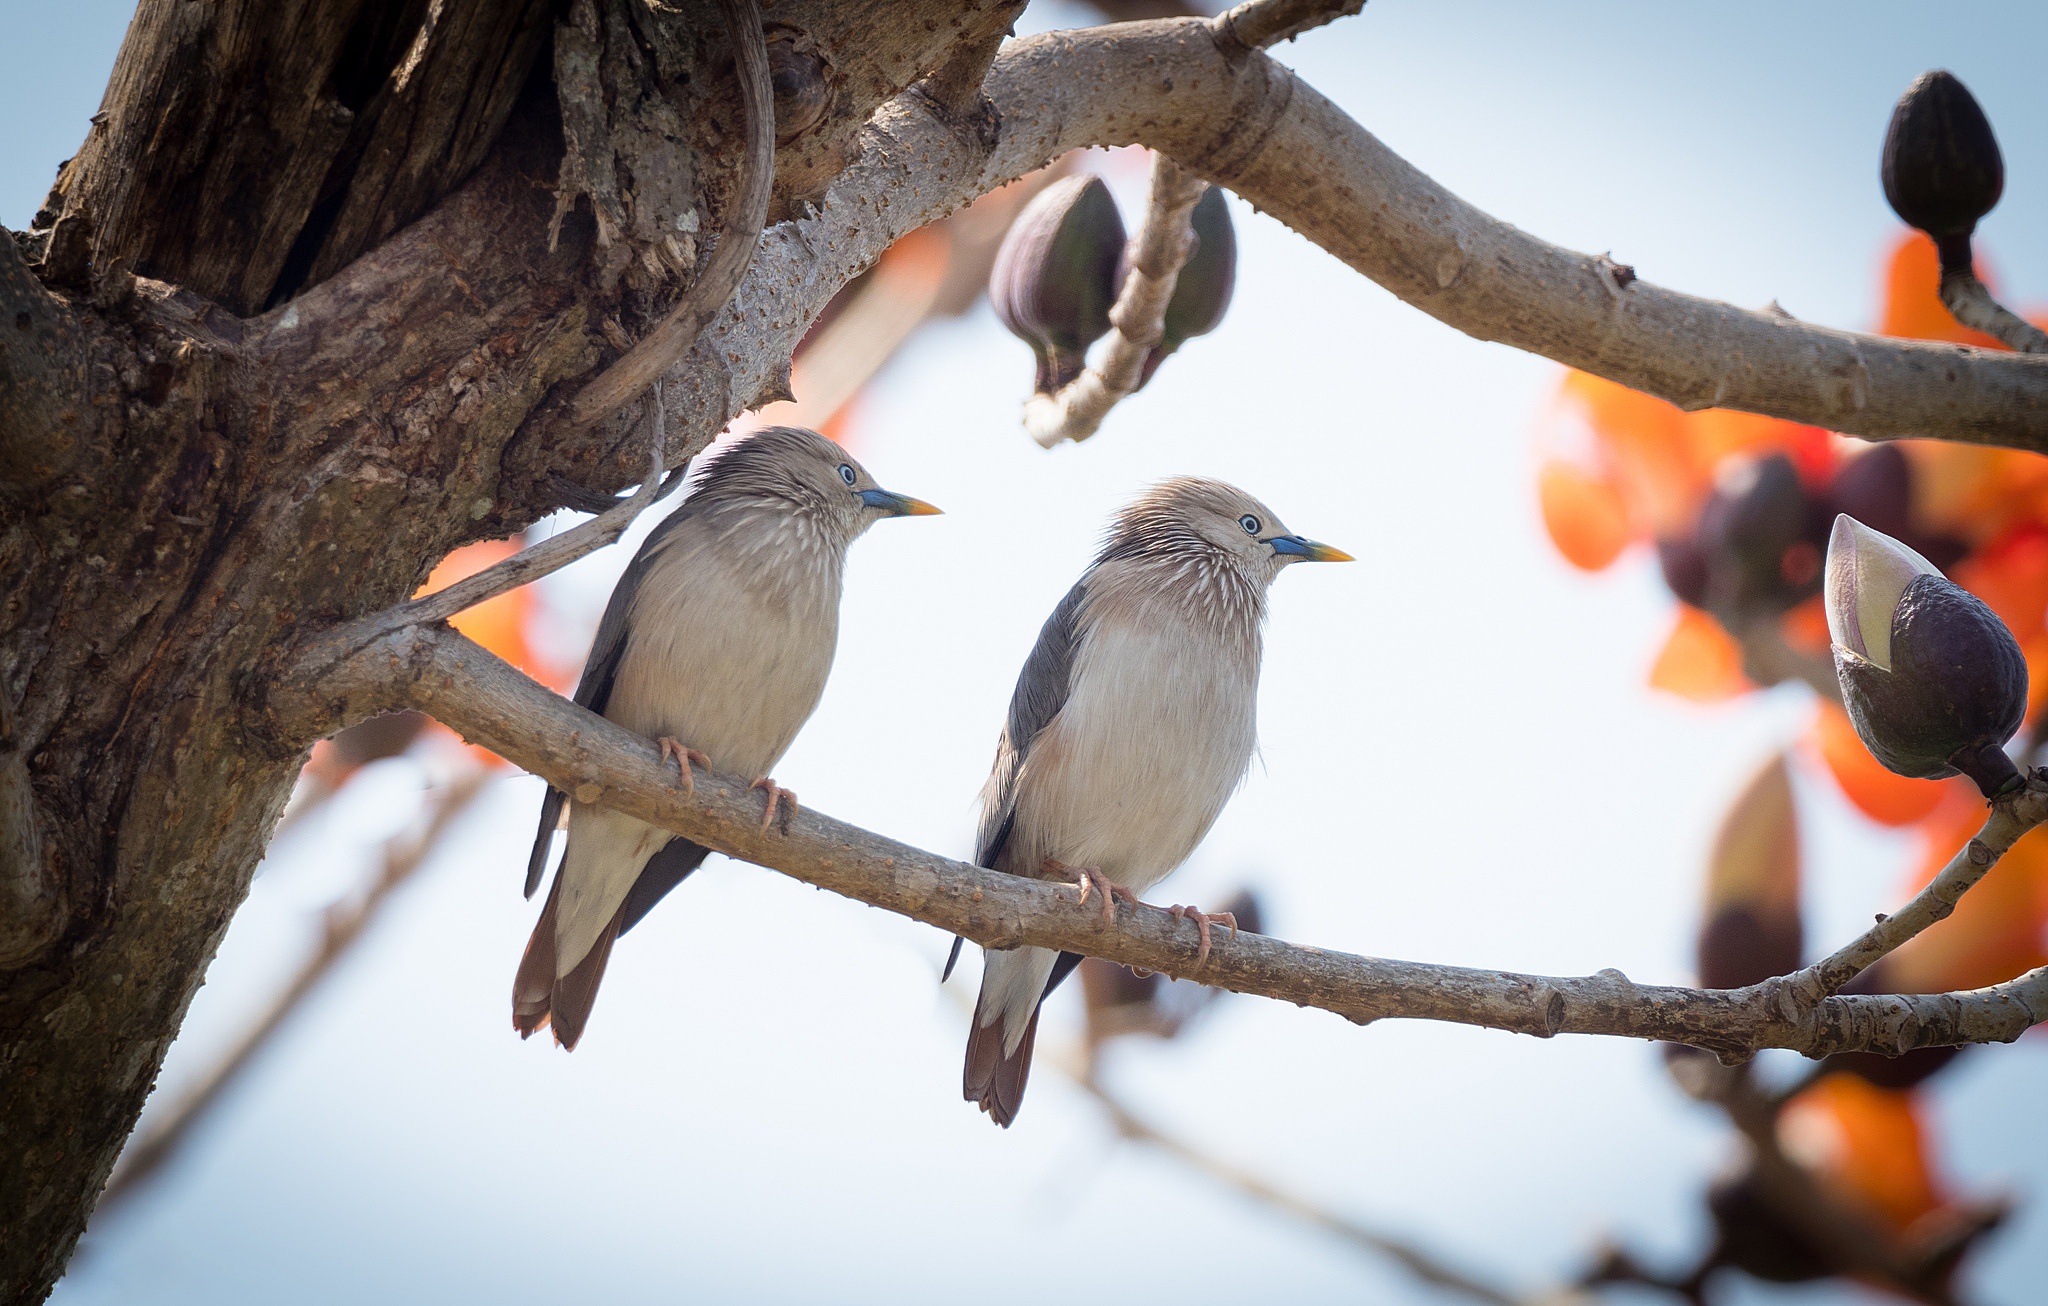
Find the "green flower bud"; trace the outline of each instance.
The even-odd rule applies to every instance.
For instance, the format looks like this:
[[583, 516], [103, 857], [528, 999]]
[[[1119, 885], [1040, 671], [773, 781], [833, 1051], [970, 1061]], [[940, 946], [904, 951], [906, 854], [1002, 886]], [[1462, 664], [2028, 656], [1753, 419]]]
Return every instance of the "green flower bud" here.
[[1825, 582], [1825, 601], [1837, 673], [1847, 711], [1862, 741], [1882, 764], [1896, 773], [1925, 779], [1967, 773], [1988, 798], [2018, 787], [2022, 777], [2002, 747], [2022, 723], [2027, 699], [2027, 667], [2015, 638], [1982, 600], [1948, 581], [1930, 562], [1902, 544], [1844, 515], [1837, 517], [1829, 545]]
[[1049, 394], [1076, 377], [1085, 365], [1086, 348], [1110, 329], [1109, 313], [1117, 293], [1117, 266], [1126, 241], [1123, 223], [1113, 200], [1099, 176], [1079, 175], [1055, 181], [1034, 197], [1013, 222], [998, 252], [990, 280], [990, 298], [1003, 325], [1031, 346], [1038, 361], [1036, 390]]
[[2001, 196], [2004, 178], [2002, 156], [1988, 120], [1970, 92], [1950, 72], [1939, 70], [1921, 75], [1900, 99], [1889, 125], [1882, 152], [1881, 177], [1887, 201], [1904, 221], [1936, 238], [1944, 271], [1966, 269], [1970, 266], [1969, 238], [1979, 220], [1993, 208]]

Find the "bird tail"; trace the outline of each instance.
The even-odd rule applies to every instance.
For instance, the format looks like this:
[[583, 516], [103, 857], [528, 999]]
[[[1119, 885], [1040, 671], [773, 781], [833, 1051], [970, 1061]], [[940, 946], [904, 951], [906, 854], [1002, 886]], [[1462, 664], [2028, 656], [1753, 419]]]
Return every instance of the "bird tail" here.
[[584, 958], [566, 975], [557, 975], [556, 918], [562, 880], [558, 875], [517, 970], [513, 993], [513, 1026], [524, 1039], [551, 1025], [557, 1042], [566, 1050], [573, 1050], [582, 1035], [626, 911], [623, 903]]
[[1015, 1120], [1028, 1080], [1038, 1020], [1039, 1003], [1057, 954], [1046, 949], [1028, 948], [989, 951], [968, 1043], [963, 1078], [963, 1094], [1005, 1129]]

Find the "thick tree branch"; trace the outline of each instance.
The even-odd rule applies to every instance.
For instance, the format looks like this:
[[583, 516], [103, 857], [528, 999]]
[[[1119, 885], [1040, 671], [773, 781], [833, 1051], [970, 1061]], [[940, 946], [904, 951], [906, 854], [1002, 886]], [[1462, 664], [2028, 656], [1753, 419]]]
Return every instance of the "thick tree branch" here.
[[717, 315], [740, 285], [754, 254], [766, 221], [775, 168], [775, 123], [767, 47], [756, 0], [721, 0], [737, 61], [747, 129], [738, 196], [730, 223], [696, 281], [666, 316], [626, 353], [580, 391], [570, 408], [573, 423], [590, 426], [620, 409], [666, 373], [691, 349], [705, 325]]
[[2048, 1013], [2048, 968], [1988, 989], [1935, 995], [1834, 995], [1805, 1010], [1779, 980], [1732, 991], [1637, 985], [1615, 969], [1578, 979], [1351, 956], [1250, 934], [1219, 942], [1198, 974], [1196, 931], [1157, 907], [1140, 907], [1109, 922], [1076, 901], [1072, 886], [1014, 877], [946, 859], [807, 810], [774, 829], [761, 829], [761, 800], [742, 777], [707, 776], [685, 791], [651, 743], [559, 697], [446, 627], [415, 627], [392, 633], [340, 632], [313, 643], [269, 697], [274, 726], [288, 738], [313, 738], [359, 717], [402, 707], [415, 707], [587, 803], [601, 803], [726, 853], [998, 948], [1034, 946], [1071, 950], [1236, 991], [1322, 1008], [1360, 1024], [1383, 1018], [1433, 1019], [1533, 1034], [1588, 1033], [1685, 1043], [1737, 1058], [1774, 1046], [1818, 1056], [1851, 1049], [1895, 1055], [1921, 1047], [2013, 1040]]
[[1049, 449], [1064, 440], [1083, 441], [1096, 432], [1111, 409], [1141, 385], [1146, 357], [1164, 337], [1164, 316], [1195, 242], [1190, 222], [1194, 207], [1209, 187], [1163, 155], [1154, 155], [1146, 214], [1140, 229], [1129, 243], [1129, 269], [1110, 312], [1111, 330], [1099, 360], [1053, 394], [1035, 394], [1024, 404], [1024, 426], [1038, 444]]
[[828, 299], [903, 235], [1075, 148], [1144, 143], [1270, 213], [1412, 305], [1477, 338], [1510, 344], [1695, 409], [1718, 406], [1752, 411], [1876, 439], [1943, 438], [2048, 451], [2048, 359], [1840, 331], [1682, 294], [1623, 274], [1613, 261], [1555, 247], [1477, 210], [1443, 189], [1269, 57], [1217, 39], [1206, 20], [1158, 20], [1047, 34], [1007, 44], [983, 86], [1002, 123], [994, 147], [948, 120], [919, 95], [898, 96], [868, 123], [861, 158], [838, 179], [815, 215], [771, 228], [735, 301], [746, 309], [721, 315], [669, 380], [671, 410], [718, 423], [749, 396], [775, 392], [791, 350]]

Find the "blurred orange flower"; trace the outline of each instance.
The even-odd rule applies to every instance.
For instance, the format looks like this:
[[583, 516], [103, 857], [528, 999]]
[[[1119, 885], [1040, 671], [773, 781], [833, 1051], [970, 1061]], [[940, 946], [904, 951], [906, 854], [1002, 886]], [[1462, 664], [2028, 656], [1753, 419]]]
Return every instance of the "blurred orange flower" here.
[[1899, 826], [1915, 824], [1932, 814], [1950, 788], [1949, 782], [1908, 778], [1886, 769], [1869, 753], [1843, 709], [1836, 703], [1824, 702], [1806, 736], [1810, 747], [1824, 764], [1845, 796], [1866, 816], [1882, 825]]
[[1826, 1076], [1792, 1100], [1778, 1119], [1779, 1138], [1786, 1153], [1812, 1171], [1837, 1197], [1870, 1213], [1896, 1234], [1945, 1204], [1943, 1188], [1932, 1172], [1915, 1092], [1877, 1087], [1856, 1076], [1838, 1073]]
[[1649, 676], [1649, 685], [1697, 703], [1716, 703], [1744, 693], [1753, 687], [1742, 672], [1742, 653], [1736, 643], [1711, 616], [1689, 605], [1680, 605], [1675, 623], [1653, 663]]

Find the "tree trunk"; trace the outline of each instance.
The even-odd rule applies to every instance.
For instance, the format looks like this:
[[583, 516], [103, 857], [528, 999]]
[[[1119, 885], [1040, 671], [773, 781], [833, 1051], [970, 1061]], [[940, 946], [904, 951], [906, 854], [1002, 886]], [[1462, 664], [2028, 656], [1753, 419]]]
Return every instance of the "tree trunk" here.
[[[578, 429], [563, 414], [576, 389], [662, 313], [700, 268], [732, 195], [742, 126], [729, 35], [715, 5], [657, 7], [644, 0], [234, 0], [217, 6], [143, 0], [87, 143], [63, 170], [34, 231], [0, 241], [0, 557], [11, 581], [0, 638], [0, 1222], [0, 1301], [40, 1301], [61, 1271], [253, 871], [311, 740], [280, 736], [261, 711], [266, 670], [301, 634], [402, 600], [452, 547], [516, 530], [565, 503], [565, 480], [606, 492], [638, 479], [647, 453], [633, 411]], [[1013, 12], [1007, 4], [815, 3], [770, 6], [781, 135], [776, 206], [785, 212], [820, 195], [873, 109]], [[695, 381], [669, 383], [672, 460], [696, 452], [753, 395]]]

